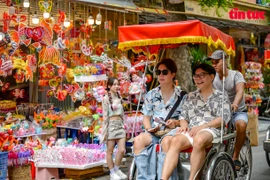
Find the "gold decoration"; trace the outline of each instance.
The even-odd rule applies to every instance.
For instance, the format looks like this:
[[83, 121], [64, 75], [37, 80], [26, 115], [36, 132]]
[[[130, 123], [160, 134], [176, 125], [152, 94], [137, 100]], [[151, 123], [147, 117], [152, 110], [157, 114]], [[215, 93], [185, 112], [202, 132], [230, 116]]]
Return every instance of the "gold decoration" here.
[[251, 44], [256, 45], [257, 36], [256, 38], [252, 32], [251, 35], [250, 40]]

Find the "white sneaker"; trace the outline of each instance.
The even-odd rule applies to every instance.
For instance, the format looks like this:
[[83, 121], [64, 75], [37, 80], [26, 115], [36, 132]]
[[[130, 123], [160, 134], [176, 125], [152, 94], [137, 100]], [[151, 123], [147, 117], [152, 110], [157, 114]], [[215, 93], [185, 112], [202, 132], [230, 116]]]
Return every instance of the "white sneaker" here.
[[121, 170], [117, 170], [116, 172], [121, 179], [127, 179], [127, 175], [124, 174]]
[[110, 180], [121, 180], [121, 177], [117, 174], [119, 173], [113, 172], [115, 173], [111, 173], [110, 176]]

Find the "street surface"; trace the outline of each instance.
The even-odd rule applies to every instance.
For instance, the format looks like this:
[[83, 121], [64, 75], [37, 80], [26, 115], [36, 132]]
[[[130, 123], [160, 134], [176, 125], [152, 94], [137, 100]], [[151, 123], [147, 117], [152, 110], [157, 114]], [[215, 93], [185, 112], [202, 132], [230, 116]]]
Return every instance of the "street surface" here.
[[[251, 180], [270, 180], [270, 168], [267, 163], [266, 160], [265, 156], [265, 152], [263, 148], [263, 141], [265, 138], [265, 133], [268, 127], [269, 125], [270, 127], [270, 119], [268, 120], [259, 120], [259, 145], [256, 147], [252, 147], [253, 163], [252, 175]], [[128, 157], [126, 157], [126, 162], [124, 166], [120, 169], [126, 174], [128, 174], [128, 172], [129, 166], [132, 160], [132, 158]], [[104, 176], [95, 178], [95, 180], [109, 180], [109, 172], [105, 167], [105, 172], [106, 174]]]
[[270, 180], [270, 168], [268, 165], [266, 161], [265, 152], [263, 149], [263, 142], [265, 138], [265, 133], [260, 133], [259, 144], [260, 145], [256, 147], [252, 147], [253, 161], [253, 168], [252, 173], [251, 180]]

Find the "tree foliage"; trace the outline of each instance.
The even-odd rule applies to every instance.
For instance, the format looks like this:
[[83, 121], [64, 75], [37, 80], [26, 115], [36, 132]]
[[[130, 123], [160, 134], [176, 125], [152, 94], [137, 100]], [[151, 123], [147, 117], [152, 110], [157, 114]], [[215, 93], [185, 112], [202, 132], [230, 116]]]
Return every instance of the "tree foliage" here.
[[221, 16], [219, 12], [220, 7], [221, 8], [225, 11], [228, 11], [228, 7], [233, 6], [233, 0], [198, 0], [199, 4], [202, 8], [203, 11], [206, 11], [211, 8], [216, 8], [216, 14], [219, 16]]

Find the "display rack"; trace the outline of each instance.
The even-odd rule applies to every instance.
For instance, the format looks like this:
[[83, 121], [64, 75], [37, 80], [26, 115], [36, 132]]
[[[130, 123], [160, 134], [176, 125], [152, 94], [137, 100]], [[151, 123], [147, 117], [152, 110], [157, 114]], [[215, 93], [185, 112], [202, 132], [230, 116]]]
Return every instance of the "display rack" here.
[[245, 102], [249, 112], [252, 113], [259, 114], [258, 106], [260, 106], [262, 101], [262, 100], [260, 96], [260, 89], [263, 89], [264, 87], [261, 69], [262, 65], [260, 63], [254, 62], [246, 62], [244, 66], [245, 72], [244, 76], [245, 76], [246, 83], [245, 86]]

